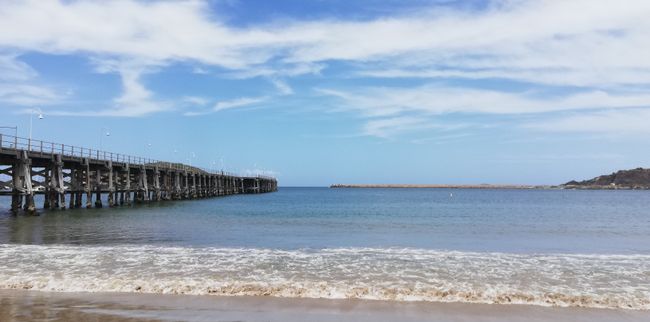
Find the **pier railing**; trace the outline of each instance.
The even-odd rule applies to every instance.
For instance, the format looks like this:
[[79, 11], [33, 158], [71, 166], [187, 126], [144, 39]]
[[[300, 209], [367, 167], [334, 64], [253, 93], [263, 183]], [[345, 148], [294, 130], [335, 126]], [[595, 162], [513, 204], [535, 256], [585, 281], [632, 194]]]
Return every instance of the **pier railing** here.
[[[43, 155], [56, 154], [66, 157], [79, 159], [86, 158], [101, 161], [109, 161], [117, 163], [126, 163], [134, 165], [157, 166], [162, 169], [169, 169], [185, 171], [194, 171], [199, 170], [205, 173], [212, 174], [218, 174], [226, 176], [240, 176], [234, 173], [223, 171], [215, 171], [196, 166], [192, 166], [184, 164], [157, 160], [149, 158], [134, 156], [106, 151], [40, 140], [19, 137], [0, 133], [0, 149], [9, 149], [26, 151]], [[257, 175], [252, 177], [263, 179], [273, 179], [272, 177]]]

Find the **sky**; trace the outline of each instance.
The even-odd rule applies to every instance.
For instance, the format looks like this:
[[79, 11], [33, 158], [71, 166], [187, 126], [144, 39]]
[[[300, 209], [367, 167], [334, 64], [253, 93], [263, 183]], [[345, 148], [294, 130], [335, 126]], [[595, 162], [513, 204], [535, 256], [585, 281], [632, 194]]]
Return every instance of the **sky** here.
[[[17, 126], [19, 136], [28, 137], [31, 118], [33, 138], [241, 173], [274, 175], [282, 186], [324, 186], [337, 183], [492, 184], [559, 184], [574, 179], [586, 179], [620, 169], [650, 166], [650, 0], [564, 0], [546, 1], [520, 0], [353, 0], [93, 1], [7, 0], [0, 2], [0, 126]], [[13, 134], [12, 129], [0, 129], [3, 134]]]

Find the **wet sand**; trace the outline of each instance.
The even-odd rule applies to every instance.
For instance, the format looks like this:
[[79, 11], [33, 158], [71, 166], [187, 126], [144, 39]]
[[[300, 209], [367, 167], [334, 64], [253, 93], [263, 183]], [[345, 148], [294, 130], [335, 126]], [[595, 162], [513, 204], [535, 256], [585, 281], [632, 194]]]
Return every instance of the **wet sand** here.
[[557, 308], [523, 305], [505, 305], [376, 301], [348, 300], [297, 299], [263, 297], [232, 297], [142, 294], [128, 293], [59, 293], [34, 291], [0, 290], [0, 321], [177, 321], [263, 321], [267, 322], [284, 321], [291, 322], [348, 321], [352, 322], [375, 321], [397, 321], [404, 322], [427, 321], [563, 321], [569, 322], [628, 321], [650, 321], [650, 311], [570, 308]]

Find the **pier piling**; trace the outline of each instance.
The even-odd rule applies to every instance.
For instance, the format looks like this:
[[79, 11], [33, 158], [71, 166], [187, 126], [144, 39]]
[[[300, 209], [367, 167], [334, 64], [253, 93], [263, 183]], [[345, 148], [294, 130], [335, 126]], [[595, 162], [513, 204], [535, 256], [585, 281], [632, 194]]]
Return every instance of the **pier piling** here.
[[[207, 170], [178, 163], [165, 162], [54, 143], [0, 134], [0, 195], [11, 195], [11, 212], [16, 213], [37, 214], [34, 198], [35, 194], [43, 194], [43, 209], [52, 209], [81, 208], [84, 204], [85, 193], [85, 208], [103, 207], [102, 196], [107, 197], [108, 207], [129, 206], [133, 200], [138, 203], [172, 200], [206, 198], [244, 193], [245, 194], [272, 192], [277, 190], [277, 182], [275, 178], [262, 176], [242, 177], [223, 172], [212, 172]], [[66, 193], [69, 193], [70, 200], [66, 205]]]

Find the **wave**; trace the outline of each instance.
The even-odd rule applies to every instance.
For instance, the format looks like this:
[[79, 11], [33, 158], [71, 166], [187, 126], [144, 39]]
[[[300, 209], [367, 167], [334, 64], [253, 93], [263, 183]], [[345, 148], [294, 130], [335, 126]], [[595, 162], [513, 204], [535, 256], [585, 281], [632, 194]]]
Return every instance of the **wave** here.
[[129, 246], [0, 245], [0, 288], [71, 292], [129, 292], [206, 295], [242, 295], [287, 297], [368, 299], [398, 301], [422, 301], [543, 305], [548, 306], [572, 306], [602, 308], [650, 309], [650, 255], [586, 255], [485, 253], [386, 248], [353, 248], [289, 250], [238, 248]]

